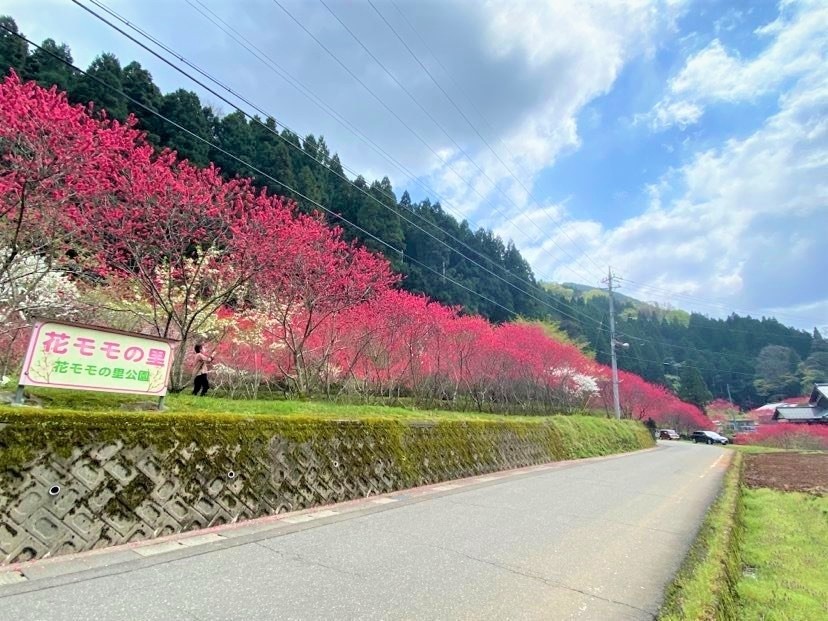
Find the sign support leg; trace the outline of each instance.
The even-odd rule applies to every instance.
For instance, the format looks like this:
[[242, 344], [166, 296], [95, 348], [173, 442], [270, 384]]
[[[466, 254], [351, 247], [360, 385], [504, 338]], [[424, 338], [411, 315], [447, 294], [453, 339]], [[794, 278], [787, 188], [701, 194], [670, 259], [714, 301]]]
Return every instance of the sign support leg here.
[[24, 395], [24, 385], [18, 385], [16, 391], [13, 403], [15, 405], [23, 405]]
[[158, 405], [157, 409], [161, 412], [164, 408], [164, 403], [165, 397], [161, 395], [158, 399]]

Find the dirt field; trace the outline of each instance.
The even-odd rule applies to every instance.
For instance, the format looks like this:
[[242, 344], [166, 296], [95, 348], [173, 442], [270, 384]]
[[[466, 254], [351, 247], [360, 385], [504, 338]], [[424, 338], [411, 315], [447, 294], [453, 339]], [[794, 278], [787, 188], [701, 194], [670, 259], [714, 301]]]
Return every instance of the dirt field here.
[[822, 494], [828, 493], [828, 453], [814, 454], [784, 453], [747, 454], [744, 473], [744, 483], [750, 487], [766, 487], [786, 491], [804, 491]]

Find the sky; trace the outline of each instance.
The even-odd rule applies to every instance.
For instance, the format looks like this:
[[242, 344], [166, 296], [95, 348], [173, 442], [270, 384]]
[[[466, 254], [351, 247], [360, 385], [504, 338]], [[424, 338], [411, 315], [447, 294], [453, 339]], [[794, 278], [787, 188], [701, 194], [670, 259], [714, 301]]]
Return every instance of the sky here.
[[[541, 280], [599, 286], [610, 265], [624, 294], [718, 317], [731, 313], [775, 316], [785, 324], [828, 332], [828, 2], [823, 0], [730, 2], [715, 0], [500, 1], [393, 0], [97, 0], [299, 134], [322, 134], [352, 175], [390, 178], [398, 195], [407, 189], [414, 200], [440, 201], [447, 212], [514, 241]], [[23, 33], [37, 41], [50, 37], [70, 45], [76, 63], [85, 68], [102, 50], [144, 65], [164, 92], [186, 87], [223, 114], [234, 110], [69, 0], [2, 0], [0, 11], [14, 17]], [[252, 112], [249, 105], [224, 92], [237, 105]], [[91, 0], [78, 0], [101, 14]]]

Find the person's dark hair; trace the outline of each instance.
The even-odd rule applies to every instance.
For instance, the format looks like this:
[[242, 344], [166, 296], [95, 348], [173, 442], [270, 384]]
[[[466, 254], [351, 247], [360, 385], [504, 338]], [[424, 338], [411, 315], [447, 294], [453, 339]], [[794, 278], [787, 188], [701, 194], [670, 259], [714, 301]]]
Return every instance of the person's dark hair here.
[[202, 347], [202, 345], [200, 344], [196, 344], [194, 347], [196, 353], [201, 353]]

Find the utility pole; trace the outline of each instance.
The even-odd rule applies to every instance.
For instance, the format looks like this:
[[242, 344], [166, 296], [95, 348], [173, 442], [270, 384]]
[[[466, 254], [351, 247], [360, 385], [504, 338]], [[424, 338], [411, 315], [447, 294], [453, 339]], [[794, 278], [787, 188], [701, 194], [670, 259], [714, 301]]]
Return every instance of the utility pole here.
[[615, 415], [617, 419], [621, 419], [618, 372], [617, 368], [616, 343], [614, 313], [613, 284], [613, 275], [610, 267], [608, 270], [608, 276], [605, 282], [607, 283], [609, 295], [609, 313], [610, 335], [610, 344], [612, 377], [613, 401]]
[[732, 406], [733, 404], [733, 402], [730, 389], [729, 383], [727, 383], [726, 386], [727, 387], [728, 401], [729, 401]]

